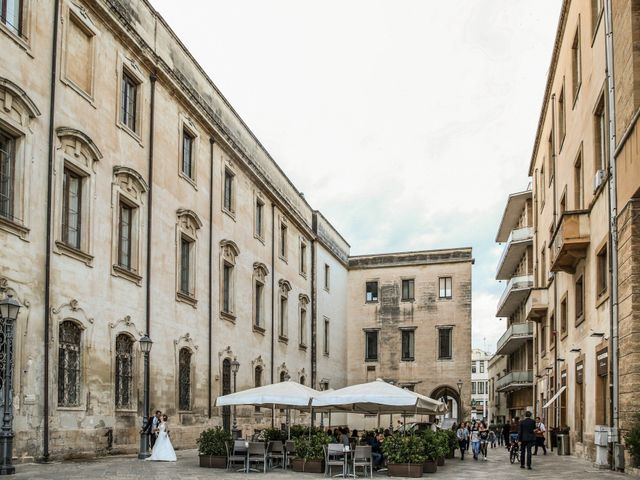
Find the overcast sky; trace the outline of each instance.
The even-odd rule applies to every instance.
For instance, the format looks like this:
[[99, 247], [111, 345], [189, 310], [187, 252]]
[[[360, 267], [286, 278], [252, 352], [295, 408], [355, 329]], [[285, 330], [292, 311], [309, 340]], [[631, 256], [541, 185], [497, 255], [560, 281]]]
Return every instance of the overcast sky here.
[[505, 284], [495, 281], [495, 269], [503, 247], [493, 243], [508, 194], [528, 187], [528, 169], [560, 8], [561, 0], [325, 0], [321, 1], [293, 0], [150, 0], [312, 206], [322, 212], [351, 244], [351, 254], [469, 246], [473, 247], [473, 346], [493, 352], [506, 323], [495, 318], [496, 306]]

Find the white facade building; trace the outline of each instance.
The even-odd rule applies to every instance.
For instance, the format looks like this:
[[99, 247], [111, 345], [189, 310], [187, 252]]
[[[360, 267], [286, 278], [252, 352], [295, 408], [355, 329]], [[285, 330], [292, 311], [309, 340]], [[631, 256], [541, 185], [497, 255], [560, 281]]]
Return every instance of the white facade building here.
[[471, 356], [471, 418], [480, 420], [488, 418], [488, 382], [489, 378], [488, 371], [488, 365], [491, 358], [492, 354], [479, 349], [473, 349]]

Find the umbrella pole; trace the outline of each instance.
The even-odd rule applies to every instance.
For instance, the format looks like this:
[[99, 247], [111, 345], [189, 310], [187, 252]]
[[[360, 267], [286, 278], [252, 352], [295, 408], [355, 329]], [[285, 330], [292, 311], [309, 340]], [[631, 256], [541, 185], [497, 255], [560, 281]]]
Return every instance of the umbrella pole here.
[[275, 426], [275, 404], [272, 404], [271, 423], [271, 428], [274, 428]]
[[286, 417], [288, 436], [288, 440], [290, 440], [291, 439], [290, 434], [290, 410], [289, 407], [286, 411]]
[[377, 427], [379, 430], [380, 426], [380, 414], [378, 411], [377, 418]]

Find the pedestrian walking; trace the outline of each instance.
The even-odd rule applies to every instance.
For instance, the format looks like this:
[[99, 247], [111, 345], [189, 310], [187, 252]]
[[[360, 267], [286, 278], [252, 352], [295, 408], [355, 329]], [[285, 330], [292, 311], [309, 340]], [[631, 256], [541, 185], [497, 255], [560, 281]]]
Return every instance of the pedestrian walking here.
[[496, 433], [495, 431], [490, 429], [489, 432], [488, 440], [490, 445], [492, 449], [496, 447], [497, 440], [496, 437]]
[[[525, 459], [528, 470], [531, 470], [531, 454], [532, 456], [531, 447], [535, 444], [536, 438], [535, 433], [536, 423], [531, 417], [531, 412], [527, 411], [525, 415], [526, 418], [519, 423], [518, 436], [521, 443], [520, 460], [522, 469], [525, 469]], [[525, 457], [525, 452], [526, 454], [526, 460]]]
[[473, 454], [473, 457], [477, 462], [480, 451], [480, 438], [479, 425], [476, 423], [474, 423], [471, 428], [470, 436], [471, 440], [471, 446]]
[[486, 423], [482, 421], [479, 426], [480, 450], [484, 461], [488, 460], [487, 459], [487, 449], [489, 433], [489, 429], [487, 428]]
[[535, 448], [533, 455], [537, 455], [538, 447], [541, 447], [545, 456], [547, 454], [545, 442], [545, 438], [546, 428], [544, 424], [541, 420], [540, 417], [536, 417], [535, 422], [536, 420], [536, 427], [534, 432], [536, 437]]
[[509, 423], [505, 422], [502, 427], [502, 433], [503, 441], [505, 446], [509, 446], [508, 445], [510, 441], [510, 427]]
[[469, 433], [464, 423], [461, 423], [459, 427], [456, 432], [456, 436], [457, 438], [461, 456], [461, 460], [464, 460], [464, 455], [467, 447], [467, 443], [469, 438]]

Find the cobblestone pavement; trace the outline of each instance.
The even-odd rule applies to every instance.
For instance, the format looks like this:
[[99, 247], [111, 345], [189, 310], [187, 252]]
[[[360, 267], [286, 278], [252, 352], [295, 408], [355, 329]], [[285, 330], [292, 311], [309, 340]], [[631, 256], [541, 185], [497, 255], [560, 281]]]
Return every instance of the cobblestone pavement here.
[[[244, 474], [215, 469], [199, 468], [196, 450], [179, 451], [177, 463], [145, 462], [131, 456], [109, 457], [91, 461], [72, 461], [47, 464], [31, 464], [17, 465], [15, 479], [44, 480], [142, 479], [164, 480], [181, 479], [197, 480], [201, 479], [236, 480], [252, 479], [277, 480], [288, 480], [300, 478], [312, 480], [324, 478], [319, 474], [303, 474], [278, 470], [266, 474], [258, 473]], [[614, 479], [623, 480], [632, 478], [622, 474], [594, 468], [591, 464], [572, 457], [560, 457], [553, 453], [533, 457], [533, 471], [523, 470], [517, 465], [510, 465], [506, 451], [502, 448], [490, 450], [488, 461], [475, 461], [470, 457], [461, 462], [459, 458], [447, 460], [445, 467], [439, 467], [437, 474], [425, 474], [423, 478], [432, 478], [436, 480], [451, 480], [456, 479], [474, 480], [480, 478], [489, 478], [493, 480], [538, 479], [571, 479], [586, 480], [597, 479], [601, 480]], [[373, 476], [381, 479], [386, 478], [386, 474], [378, 473]]]

